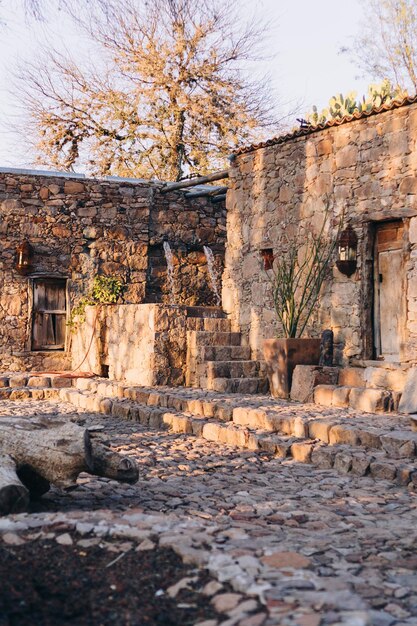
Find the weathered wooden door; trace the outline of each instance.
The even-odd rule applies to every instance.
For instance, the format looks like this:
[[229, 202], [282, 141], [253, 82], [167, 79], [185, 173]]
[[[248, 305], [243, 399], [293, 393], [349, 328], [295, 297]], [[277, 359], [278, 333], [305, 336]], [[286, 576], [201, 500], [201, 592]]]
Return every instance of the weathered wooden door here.
[[66, 281], [63, 279], [35, 279], [33, 285], [33, 310], [32, 333], [32, 350], [63, 350], [65, 347], [66, 325]]
[[400, 220], [390, 222], [386, 222], [377, 226], [375, 245], [375, 273], [374, 331], [376, 356], [387, 361], [395, 362], [400, 360], [400, 347], [405, 325], [404, 296], [405, 280], [403, 242], [404, 223]]

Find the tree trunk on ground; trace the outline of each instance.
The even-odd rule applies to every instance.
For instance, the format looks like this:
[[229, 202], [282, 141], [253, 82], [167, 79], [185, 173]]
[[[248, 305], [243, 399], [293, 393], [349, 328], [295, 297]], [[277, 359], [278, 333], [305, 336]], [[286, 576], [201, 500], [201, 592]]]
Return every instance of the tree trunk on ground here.
[[76, 479], [81, 472], [85, 472], [114, 479], [122, 482], [135, 483], [139, 476], [137, 464], [134, 460], [112, 451], [98, 433], [89, 430], [75, 423], [39, 418], [34, 419], [2, 418], [0, 422], [0, 515], [24, 511], [28, 506], [30, 498], [38, 497], [49, 490], [50, 483], [67, 490], [77, 487]]
[[16, 472], [16, 465], [12, 457], [5, 455], [0, 455], [0, 514], [15, 513], [19, 513], [25, 511], [28, 507], [30, 498], [29, 491], [22, 483], [19, 479]]

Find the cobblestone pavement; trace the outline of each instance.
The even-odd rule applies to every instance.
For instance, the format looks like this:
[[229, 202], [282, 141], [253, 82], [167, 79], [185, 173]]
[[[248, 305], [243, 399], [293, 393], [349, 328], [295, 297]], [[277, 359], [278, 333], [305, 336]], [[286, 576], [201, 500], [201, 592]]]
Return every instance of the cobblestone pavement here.
[[[58, 524], [76, 528], [81, 540], [108, 535], [136, 541], [145, 549], [155, 545], [170, 546], [188, 562], [207, 569], [218, 582], [211, 587], [208, 598], [225, 617], [222, 622], [206, 622], [204, 626], [273, 626], [313, 626], [336, 625], [365, 626], [417, 625], [417, 506], [416, 493], [389, 482], [338, 474], [332, 470], [321, 470], [289, 460], [281, 461], [265, 453], [257, 454], [185, 435], [153, 430], [138, 424], [86, 412], [75, 413], [73, 405], [42, 401], [5, 402], [0, 403], [0, 415], [58, 414], [86, 419], [86, 425], [102, 423], [114, 448], [136, 458], [140, 468], [140, 481], [135, 485], [122, 485], [106, 479], [81, 475], [78, 490], [63, 495], [54, 489], [42, 499], [33, 512], [0, 519], [0, 530], [5, 541], [12, 543], [39, 529], [48, 533]], [[233, 594], [219, 586], [226, 583], [233, 587]]]

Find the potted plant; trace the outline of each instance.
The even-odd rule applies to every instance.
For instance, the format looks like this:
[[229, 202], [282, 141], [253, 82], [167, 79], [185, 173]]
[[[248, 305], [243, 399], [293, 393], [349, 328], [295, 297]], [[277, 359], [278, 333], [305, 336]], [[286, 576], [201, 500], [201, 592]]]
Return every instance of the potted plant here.
[[278, 255], [263, 268], [270, 282], [273, 302], [280, 328], [280, 338], [268, 339], [264, 342], [264, 352], [271, 393], [275, 397], [288, 399], [291, 388], [292, 376], [295, 366], [299, 364], [312, 365], [318, 364], [320, 355], [320, 338], [307, 338], [303, 336], [317, 303], [322, 286], [329, 274], [341, 224], [337, 227], [337, 234], [333, 237], [329, 234], [330, 226], [327, 208], [324, 214], [324, 218], [318, 233], [311, 228], [303, 230], [301, 226], [294, 224], [282, 225], [282, 234], [278, 242]]

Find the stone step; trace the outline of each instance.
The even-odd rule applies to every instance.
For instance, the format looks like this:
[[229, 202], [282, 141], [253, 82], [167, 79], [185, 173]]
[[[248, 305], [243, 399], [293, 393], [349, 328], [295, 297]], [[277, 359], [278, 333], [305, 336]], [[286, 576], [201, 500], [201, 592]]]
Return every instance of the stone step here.
[[206, 374], [208, 379], [221, 378], [254, 378], [258, 377], [260, 369], [260, 362], [252, 360], [231, 361], [227, 360], [220, 360], [218, 361], [208, 361], [198, 366], [197, 370], [200, 376]]
[[389, 369], [373, 367], [367, 367], [365, 371], [366, 387], [373, 388], [381, 388], [397, 392], [402, 393], [404, 389], [408, 372], [408, 369]]
[[215, 306], [211, 307], [207, 306], [188, 306], [186, 309], [186, 316], [189, 318], [227, 318], [227, 314], [223, 310], [221, 307], [217, 307]]
[[187, 331], [187, 335], [188, 341], [191, 347], [196, 346], [240, 346], [241, 340], [241, 334], [238, 332], [224, 332], [218, 331], [214, 332], [204, 331], [192, 331]]
[[[352, 439], [340, 438], [341, 429], [333, 439], [330, 431], [337, 426], [310, 432], [302, 431], [298, 422], [297, 434], [272, 432], [268, 430], [246, 426], [241, 424], [243, 407], [235, 407], [232, 411], [232, 419], [219, 419], [205, 414], [214, 408], [210, 399], [183, 398], [174, 390], [159, 392], [146, 389], [119, 387], [118, 391], [112, 389], [113, 394], [121, 393], [124, 398], [112, 397], [103, 398], [93, 391], [73, 389], [60, 389], [61, 399], [70, 402], [79, 408], [134, 421], [156, 428], [163, 428], [204, 438], [211, 441], [266, 453], [283, 458], [291, 458], [298, 462], [311, 463], [322, 469], [333, 468], [340, 472], [394, 481], [403, 485], [417, 485], [417, 463], [415, 459], [415, 448], [417, 433], [411, 433], [416, 437], [411, 441], [409, 432], [404, 431], [403, 441], [397, 432], [384, 431], [381, 440], [385, 444], [378, 448], [370, 448], [368, 440], [362, 442]], [[327, 442], [316, 435], [328, 431]], [[176, 403], [177, 407], [172, 409], [162, 405]], [[195, 411], [185, 412], [184, 406]], [[410, 440], [414, 447], [413, 453], [410, 448]], [[401, 452], [393, 457], [393, 451]], [[287, 415], [288, 425], [292, 418]], [[397, 447], [402, 440], [402, 449]]]
[[210, 361], [227, 361], [242, 360], [246, 361], [250, 360], [251, 354], [251, 350], [249, 346], [200, 346], [196, 357], [199, 362]]
[[225, 395], [208, 390], [185, 388], [171, 388], [167, 387], [151, 388], [132, 386], [106, 379], [96, 379], [78, 379], [75, 384], [74, 390], [86, 391], [95, 393], [102, 397], [113, 398], [127, 398], [134, 401], [155, 406], [161, 406], [187, 412], [191, 412], [196, 415], [215, 417], [223, 421], [228, 421], [232, 419], [233, 409], [241, 403], [259, 402], [272, 403], [270, 396], [252, 396], [250, 392], [243, 398], [233, 395]]
[[[377, 423], [337, 410], [330, 410], [322, 416], [314, 415], [314, 411], [297, 415], [295, 410], [297, 405], [272, 400], [266, 396], [240, 398], [206, 391], [175, 388], [154, 388], [132, 387], [105, 379], [89, 379], [82, 378], [74, 380], [75, 386], [66, 388], [52, 387], [2, 387], [0, 396], [11, 400], [42, 399], [63, 399], [82, 409], [140, 421], [155, 427], [171, 428], [178, 432], [184, 432], [213, 439], [218, 432], [219, 441], [263, 451], [282, 454], [284, 448], [289, 450], [288, 454], [298, 461], [311, 461], [321, 467], [349, 468], [345, 471], [371, 473], [374, 477], [402, 480], [416, 470], [414, 466], [417, 452], [417, 433], [410, 428], [410, 418], [398, 415], [376, 416]], [[413, 475], [417, 486], [417, 474]]]
[[345, 368], [341, 368], [339, 372], [338, 381], [337, 381], [340, 386], [347, 387], [366, 387], [365, 368], [353, 367], [347, 367]]
[[339, 385], [349, 387], [361, 387], [381, 389], [402, 393], [405, 386], [408, 370], [407, 366], [401, 367], [386, 367], [372, 366], [368, 365], [367, 367], [349, 367], [340, 369], [338, 383]]
[[153, 388], [130, 387], [108, 381], [97, 381], [79, 379], [76, 384], [81, 390], [93, 392], [100, 396], [115, 399], [125, 399], [154, 407], [161, 407], [187, 413], [194, 416], [213, 418], [222, 422], [231, 422], [237, 426], [284, 436], [315, 440], [324, 444], [361, 446], [365, 448], [384, 451], [396, 458], [414, 458], [417, 450], [417, 433], [412, 430], [409, 418], [400, 415], [378, 416], [378, 423], [368, 419], [356, 417], [351, 413], [335, 410], [331, 413], [314, 415], [314, 411], [303, 412], [303, 416], [295, 414], [294, 408], [298, 405], [271, 400], [268, 396], [255, 401], [250, 397], [240, 398], [207, 392], [174, 388]]
[[[385, 452], [374, 450], [370, 451], [343, 445], [326, 446], [325, 444], [313, 444], [311, 451], [310, 462], [320, 469], [334, 469], [339, 472], [345, 474], [350, 473], [357, 476], [369, 476], [376, 480], [388, 480], [404, 486], [412, 486], [414, 489], [417, 484], [417, 462], [398, 459], [390, 459]], [[304, 452], [308, 456], [308, 450]]]
[[382, 413], [395, 411], [398, 407], [400, 396], [398, 392], [366, 387], [355, 387], [336, 385], [317, 385], [314, 389], [314, 402], [318, 405], [330, 407], [349, 407], [356, 410], [369, 413]]
[[5, 388], [50, 388], [48, 387], [59, 388], [72, 386], [73, 378], [69, 378], [57, 375], [35, 375], [32, 373], [28, 374], [22, 373], [12, 373], [8, 374], [4, 374], [0, 375], [0, 389]]
[[268, 380], [256, 377], [234, 378], [228, 378], [222, 377], [212, 378], [207, 376], [206, 378], [200, 377], [200, 384], [202, 388], [222, 393], [243, 394], [256, 394], [267, 393], [269, 384]]
[[417, 433], [412, 431], [408, 420], [399, 417], [385, 421], [382, 425], [373, 426], [367, 422], [345, 417], [332, 416], [314, 417], [294, 417], [289, 414], [260, 409], [249, 409], [243, 406], [234, 408], [232, 412], [232, 420], [235, 424], [265, 431], [316, 440], [329, 445], [342, 444], [363, 447], [369, 449], [382, 450], [396, 458], [414, 458], [417, 454]]
[[190, 327], [187, 331], [187, 353], [186, 386], [228, 393], [263, 393], [267, 391], [268, 385], [264, 371], [264, 365], [261, 366], [260, 362], [250, 360], [250, 348], [241, 346], [241, 334], [236, 332], [227, 332], [226, 328], [230, 331], [230, 322], [226, 319], [207, 319], [189, 318]]
[[201, 331], [216, 332], [230, 332], [231, 328], [231, 324], [230, 320], [221, 318], [197, 318], [187, 318], [187, 330]]
[[31, 387], [27, 386], [21, 387], [14, 386], [12, 387], [0, 387], [0, 400], [8, 400], [12, 401], [33, 399], [36, 400], [46, 400], [53, 399], [55, 400], [60, 398], [60, 392], [63, 387]]

